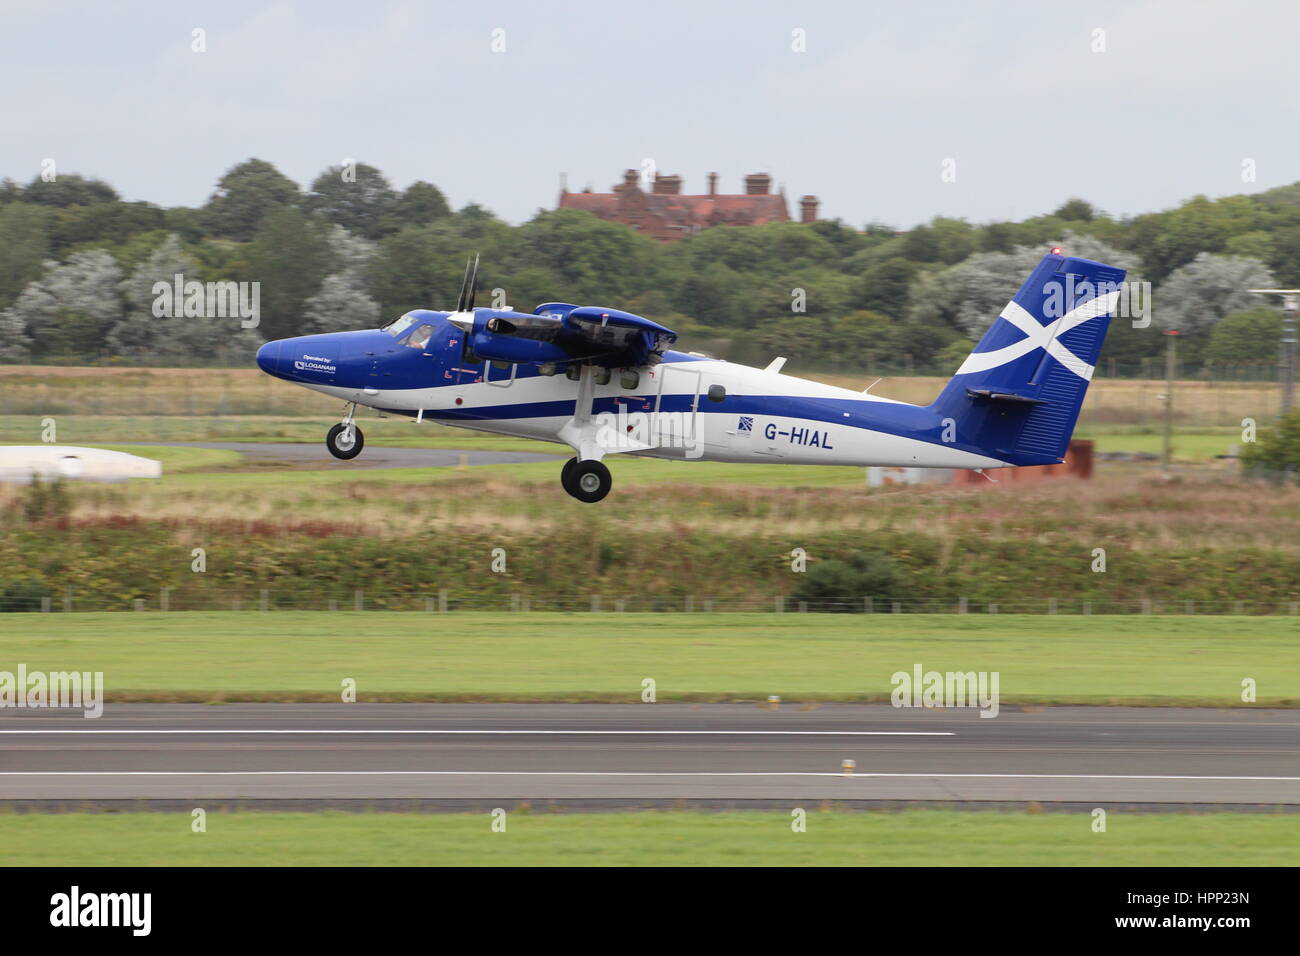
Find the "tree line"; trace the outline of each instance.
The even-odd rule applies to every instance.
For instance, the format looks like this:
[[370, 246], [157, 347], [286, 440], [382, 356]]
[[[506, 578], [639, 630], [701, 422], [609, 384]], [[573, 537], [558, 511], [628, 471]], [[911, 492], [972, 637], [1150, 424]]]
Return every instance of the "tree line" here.
[[[667, 245], [575, 210], [545, 210], [513, 227], [475, 203], [454, 210], [437, 186], [420, 180], [399, 192], [378, 168], [362, 163], [327, 168], [305, 189], [270, 164], [254, 157], [226, 171], [202, 208], [173, 207], [126, 201], [107, 183], [75, 174], [0, 183], [0, 361], [70, 364], [246, 365], [264, 339], [379, 325], [414, 307], [449, 308], [455, 302], [467, 253], [481, 252], [482, 304], [494, 299], [522, 310], [555, 300], [616, 307], [647, 316], [682, 333], [682, 344], [746, 362], [786, 354], [793, 366], [950, 374], [1047, 247], [1063, 244], [1067, 252], [1125, 267], [1131, 280], [1150, 282], [1155, 291], [1149, 325], [1117, 319], [1103, 355], [1112, 368], [1132, 372], [1164, 351], [1161, 329], [1178, 328], [1185, 367], [1207, 371], [1275, 360], [1281, 319], [1275, 305], [1245, 291], [1252, 287], [1300, 284], [1300, 183], [1249, 196], [1195, 197], [1173, 209], [1125, 218], [1110, 217], [1082, 199], [1071, 199], [1049, 214], [1020, 221], [977, 224], [943, 216], [904, 232], [877, 222], [859, 228], [837, 221], [716, 228]], [[154, 286], [180, 273], [189, 281], [260, 283], [260, 322], [254, 329], [230, 319], [156, 315]]]

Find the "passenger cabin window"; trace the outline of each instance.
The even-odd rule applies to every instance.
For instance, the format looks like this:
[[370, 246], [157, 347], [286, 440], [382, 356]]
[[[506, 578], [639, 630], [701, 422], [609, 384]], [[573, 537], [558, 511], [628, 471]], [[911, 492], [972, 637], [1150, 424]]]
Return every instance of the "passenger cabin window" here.
[[423, 350], [427, 348], [433, 332], [433, 326], [427, 324], [419, 327], [410, 336], [405, 343], [407, 347]]

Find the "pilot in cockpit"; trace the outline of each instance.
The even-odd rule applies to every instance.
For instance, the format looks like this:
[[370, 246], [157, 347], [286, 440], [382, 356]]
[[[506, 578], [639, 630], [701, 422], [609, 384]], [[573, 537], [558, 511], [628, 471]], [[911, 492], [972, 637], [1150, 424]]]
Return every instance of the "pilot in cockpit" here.
[[412, 348], [423, 349], [427, 347], [433, 331], [433, 326], [425, 324], [414, 331], [406, 342], [407, 346]]

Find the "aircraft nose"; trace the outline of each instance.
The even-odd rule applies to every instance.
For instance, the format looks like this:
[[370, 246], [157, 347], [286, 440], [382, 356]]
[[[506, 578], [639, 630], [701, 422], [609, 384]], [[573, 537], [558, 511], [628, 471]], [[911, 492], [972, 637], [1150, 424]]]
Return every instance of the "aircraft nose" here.
[[274, 375], [278, 373], [279, 354], [281, 342], [277, 340], [263, 344], [256, 353], [256, 364], [266, 373]]

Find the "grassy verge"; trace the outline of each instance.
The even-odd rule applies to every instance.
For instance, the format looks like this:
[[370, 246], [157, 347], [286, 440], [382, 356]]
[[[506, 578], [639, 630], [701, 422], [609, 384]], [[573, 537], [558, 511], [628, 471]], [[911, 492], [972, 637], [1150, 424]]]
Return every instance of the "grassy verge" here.
[[250, 812], [208, 814], [205, 833], [192, 833], [190, 813], [0, 815], [5, 838], [0, 844], [0, 865], [129, 866], [549, 865], [648, 866], [668, 865], [1097, 866], [1271, 866], [1300, 864], [1300, 816], [1279, 814], [1110, 814], [1106, 833], [1091, 832], [1091, 815], [919, 810], [891, 812], [832, 812], [808, 807], [805, 833], [792, 832], [790, 812], [728, 812], [640, 811], [621, 814], [508, 812], [505, 832], [492, 832], [489, 814], [375, 814]]
[[[124, 415], [57, 414], [58, 440], [64, 444], [129, 443], [134, 441], [193, 442], [207, 441], [321, 443], [328, 427], [340, 418], [342, 407], [329, 406], [314, 414], [288, 415], [177, 415], [160, 408], [157, 414]], [[361, 411], [358, 421], [370, 446], [474, 449], [488, 451], [548, 451], [547, 443], [496, 435], [429, 422], [417, 424], [399, 416], [380, 418], [370, 411]], [[1164, 433], [1159, 425], [1127, 425], [1099, 422], [1081, 424], [1076, 437], [1096, 440], [1098, 452], [1136, 452], [1161, 453]], [[1174, 454], [1176, 461], [1205, 462], [1241, 444], [1241, 426], [1223, 427], [1180, 425], [1174, 430]], [[0, 415], [0, 443], [28, 444], [41, 441], [44, 415]], [[1260, 412], [1262, 422], [1272, 418]]]
[[192, 472], [208, 472], [213, 470], [238, 465], [245, 457], [238, 452], [228, 450], [144, 445], [98, 445], [102, 447], [162, 462], [164, 476]]
[[[311, 416], [238, 415], [218, 416], [181, 416], [165, 414], [134, 416], [56, 415], [58, 441], [63, 444], [80, 444], [148, 442], [278, 442], [323, 444], [326, 431], [342, 414], [342, 405]], [[369, 446], [440, 448], [466, 448], [478, 450], [546, 452], [548, 443], [506, 437], [428, 422], [417, 424], [403, 417], [376, 418], [372, 412], [362, 412], [357, 419]], [[43, 416], [23, 415], [0, 415], [0, 443], [31, 444], [42, 441]]]
[[[887, 701], [893, 674], [921, 663], [926, 671], [999, 671], [1002, 704], [1104, 704], [1238, 706], [1300, 706], [1300, 620], [1288, 618], [881, 615], [456, 613], [447, 615], [391, 612], [239, 612], [170, 614], [14, 614], [0, 616], [0, 669], [103, 671], [109, 700], [338, 700], [342, 679], [356, 679], [359, 700], [493, 700], [638, 701], [644, 677], [655, 679], [659, 700], [761, 700], [774, 693], [793, 701]], [[1249, 676], [1258, 682], [1258, 703], [1241, 704], [1241, 681]]]
[[[1182, 427], [1173, 430], [1172, 449], [1174, 461], [1205, 462], [1223, 454], [1229, 454], [1242, 443], [1241, 427], [1204, 428]], [[1095, 441], [1097, 453], [1123, 452], [1161, 454], [1163, 450], [1163, 430], [1157, 427], [1126, 426], [1093, 426], [1079, 428], [1076, 437]]]

